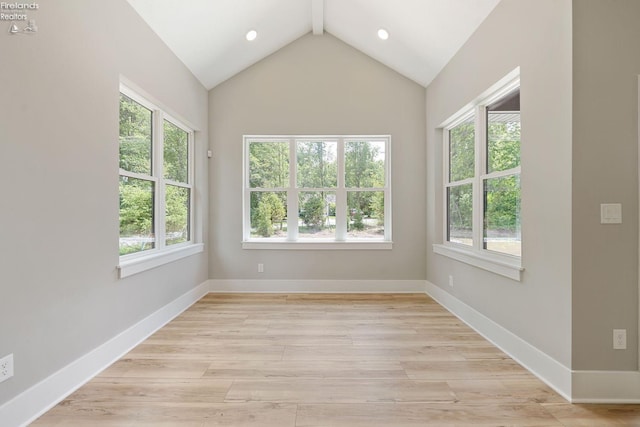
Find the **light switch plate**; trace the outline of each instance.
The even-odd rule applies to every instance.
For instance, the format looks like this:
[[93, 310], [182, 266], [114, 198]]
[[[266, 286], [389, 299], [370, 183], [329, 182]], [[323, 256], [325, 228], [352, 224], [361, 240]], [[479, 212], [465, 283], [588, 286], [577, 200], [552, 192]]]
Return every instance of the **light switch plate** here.
[[619, 202], [614, 204], [601, 204], [601, 224], [622, 224], [622, 206]]

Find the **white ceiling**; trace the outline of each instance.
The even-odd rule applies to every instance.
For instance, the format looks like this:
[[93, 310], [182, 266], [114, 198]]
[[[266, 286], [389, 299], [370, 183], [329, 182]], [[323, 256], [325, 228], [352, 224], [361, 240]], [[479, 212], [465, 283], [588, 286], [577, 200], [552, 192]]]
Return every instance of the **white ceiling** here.
[[[312, 1], [317, 5], [314, 9], [316, 25], [323, 22], [324, 30], [423, 86], [427, 86], [494, 8], [500, 0], [128, 0], [148, 24], [193, 73], [206, 88], [210, 89], [300, 37], [312, 31]], [[389, 40], [381, 41], [376, 35], [379, 28], [386, 28], [390, 34]], [[251, 43], [244, 37], [250, 29], [258, 30], [258, 38]]]

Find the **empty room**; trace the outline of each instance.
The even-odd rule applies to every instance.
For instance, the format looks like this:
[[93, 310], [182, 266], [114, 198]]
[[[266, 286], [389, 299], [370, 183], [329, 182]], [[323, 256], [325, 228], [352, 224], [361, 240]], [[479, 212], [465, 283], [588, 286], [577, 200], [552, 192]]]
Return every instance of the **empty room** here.
[[640, 0], [50, 0], [18, 2], [0, 2], [0, 175], [3, 184], [0, 225], [0, 426], [346, 426], [640, 426], [639, 211]]

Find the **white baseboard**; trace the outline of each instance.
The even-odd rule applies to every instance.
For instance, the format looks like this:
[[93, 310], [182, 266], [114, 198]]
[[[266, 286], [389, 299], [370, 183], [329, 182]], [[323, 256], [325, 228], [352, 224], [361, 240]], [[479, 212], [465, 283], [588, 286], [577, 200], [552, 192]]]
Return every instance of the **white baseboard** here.
[[25, 426], [32, 422], [133, 348], [197, 301], [209, 292], [209, 282], [204, 282], [108, 341], [17, 396], [0, 407], [0, 418], [3, 426]]
[[640, 403], [640, 371], [572, 371], [554, 359], [442, 289], [427, 281], [426, 286], [426, 293], [475, 330], [543, 381], [571, 403], [634, 404]]
[[640, 404], [640, 372], [636, 371], [573, 371], [573, 387], [572, 403], [613, 403], [636, 404]]
[[426, 293], [452, 313], [539, 378], [566, 399], [572, 401], [572, 374], [571, 370], [511, 332], [437, 286], [427, 281], [426, 286]]
[[248, 280], [209, 280], [211, 293], [217, 293], [340, 293], [425, 293], [425, 282], [421, 280]]
[[425, 292], [463, 321], [534, 374], [568, 400], [577, 403], [640, 403], [640, 371], [572, 371], [552, 358], [442, 289], [427, 281], [415, 280], [208, 280], [155, 312], [115, 337], [9, 401], [0, 407], [0, 418], [3, 426], [26, 426], [55, 405], [208, 293], [232, 292], [283, 293], [421, 293]]

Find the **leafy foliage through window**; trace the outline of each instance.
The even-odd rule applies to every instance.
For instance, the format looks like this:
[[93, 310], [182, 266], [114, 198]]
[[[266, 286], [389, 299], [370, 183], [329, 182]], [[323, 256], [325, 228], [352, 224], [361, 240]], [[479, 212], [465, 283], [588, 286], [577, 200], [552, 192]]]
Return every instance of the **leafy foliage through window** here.
[[328, 240], [335, 241], [358, 240], [391, 240], [389, 227], [385, 222], [385, 206], [389, 196], [387, 155], [389, 144], [389, 137], [288, 137], [284, 138], [268, 137], [245, 137], [245, 158], [247, 170], [245, 177], [245, 240], [296, 241]]
[[119, 252], [121, 256], [163, 248], [168, 246], [191, 241], [192, 193], [192, 132], [183, 126], [177, 124], [164, 113], [128, 89], [122, 88], [120, 98], [120, 119], [119, 123], [120, 135], [120, 248]]
[[447, 160], [446, 202], [445, 206], [447, 219], [446, 240], [453, 243], [519, 257], [521, 252], [520, 203], [520, 147], [521, 135], [520, 112], [520, 92], [517, 88], [489, 104], [477, 107], [473, 113], [445, 131]]

